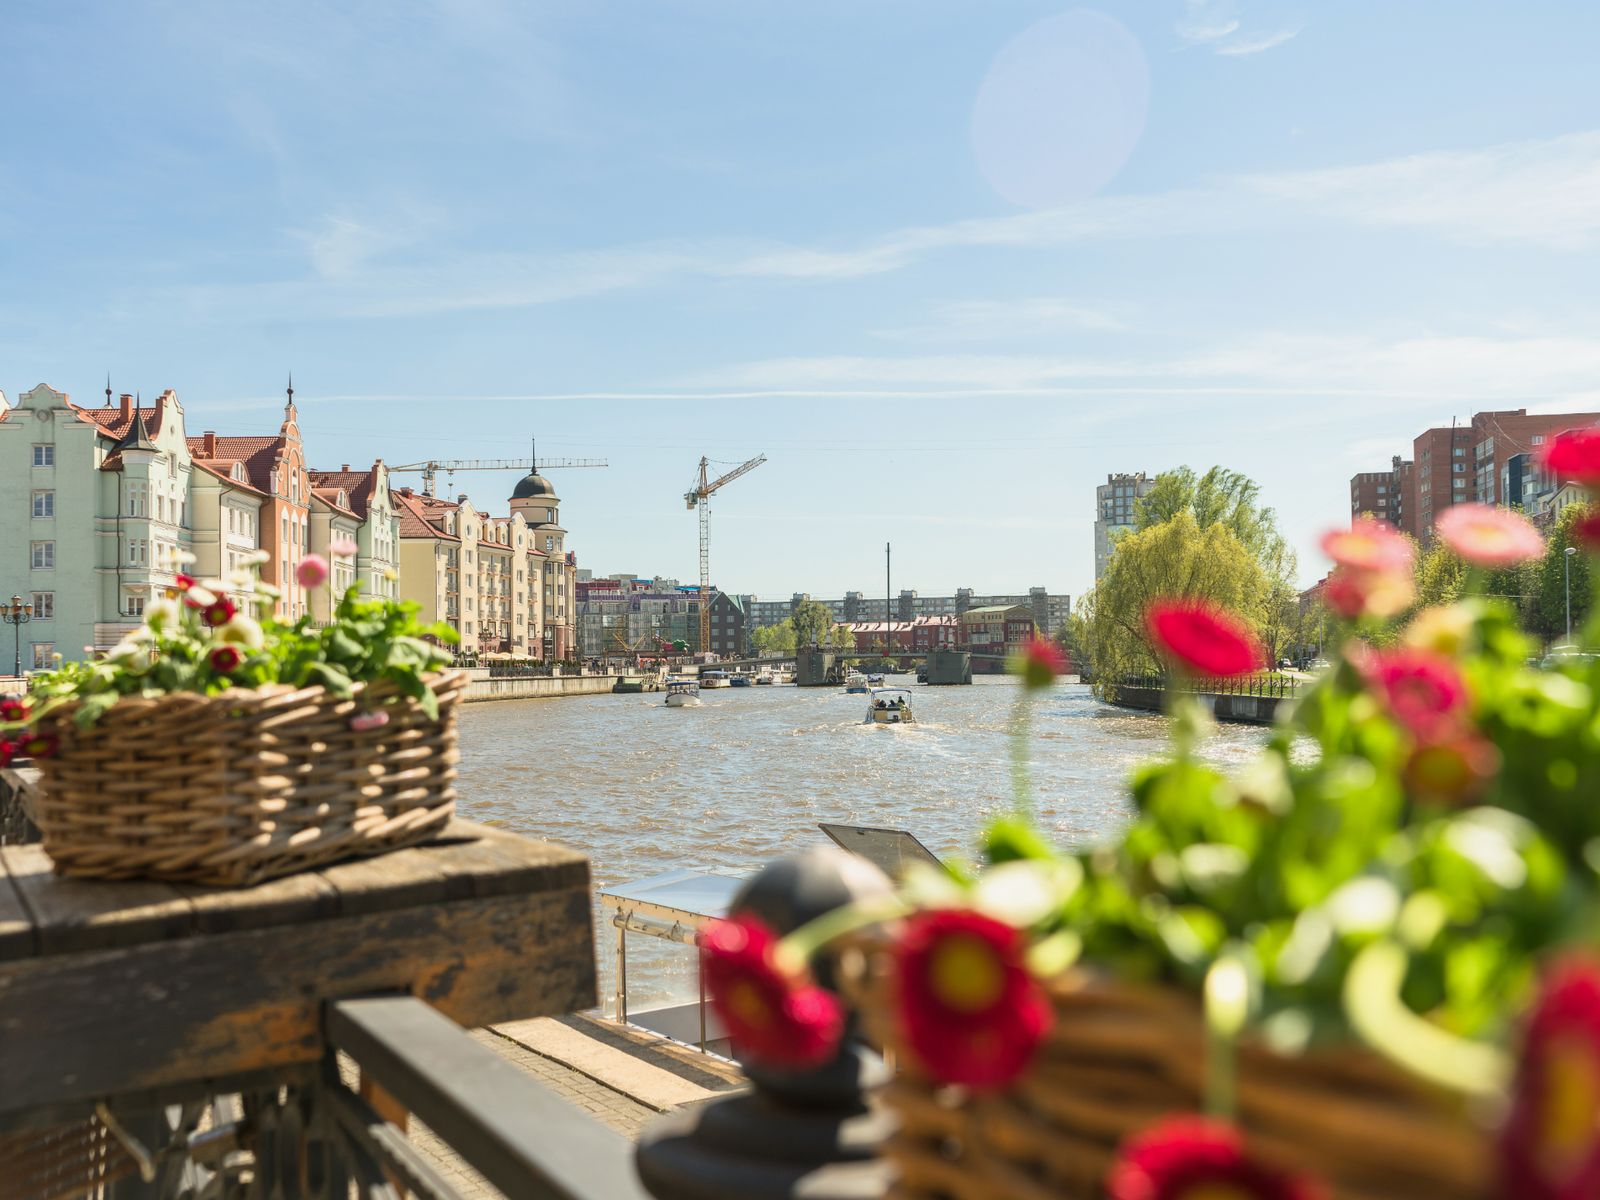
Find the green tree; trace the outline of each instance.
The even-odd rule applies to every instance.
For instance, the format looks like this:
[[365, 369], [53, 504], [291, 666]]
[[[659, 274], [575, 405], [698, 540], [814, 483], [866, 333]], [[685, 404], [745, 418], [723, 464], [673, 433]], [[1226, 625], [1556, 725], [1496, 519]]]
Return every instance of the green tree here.
[[1103, 682], [1123, 675], [1157, 671], [1161, 666], [1144, 633], [1144, 614], [1151, 601], [1163, 597], [1195, 597], [1226, 607], [1261, 629], [1274, 593], [1273, 585], [1259, 563], [1227, 524], [1216, 521], [1202, 528], [1193, 512], [1183, 508], [1171, 519], [1128, 534], [1121, 538], [1089, 605], [1085, 631], [1089, 659], [1096, 677]]
[[1465, 587], [1467, 574], [1467, 565], [1441, 541], [1436, 542], [1418, 557], [1416, 565], [1416, 583], [1417, 605], [1421, 607], [1451, 603], [1461, 596]]
[[798, 648], [826, 645], [834, 622], [831, 610], [819, 601], [805, 600], [796, 607], [791, 618], [796, 644]]
[[1577, 545], [1572, 526], [1590, 511], [1582, 504], [1572, 504], [1561, 510], [1550, 532], [1544, 556], [1533, 565], [1530, 571], [1531, 595], [1527, 623], [1532, 631], [1549, 642], [1565, 640], [1567, 635], [1567, 573], [1570, 565], [1571, 624], [1574, 631], [1578, 630], [1590, 608], [1593, 595], [1589, 556], [1581, 550], [1570, 556], [1565, 554], [1566, 547]]
[[752, 644], [758, 656], [769, 656], [791, 654], [796, 650], [795, 633], [793, 621], [787, 618], [779, 624], [757, 628], [751, 635]]
[[[1168, 522], [1185, 510], [1191, 513], [1202, 531], [1215, 523], [1226, 526], [1252, 556], [1267, 570], [1270, 560], [1278, 556], [1283, 539], [1278, 530], [1274, 510], [1260, 504], [1260, 486], [1246, 475], [1217, 465], [1197, 477], [1191, 467], [1184, 466], [1158, 475], [1150, 492], [1135, 503], [1135, 530], [1143, 530]], [[1294, 565], [1290, 554], [1291, 575]]]
[[844, 652], [854, 651], [855, 647], [855, 636], [849, 624], [840, 623], [833, 626], [829, 635], [830, 644], [834, 650]]

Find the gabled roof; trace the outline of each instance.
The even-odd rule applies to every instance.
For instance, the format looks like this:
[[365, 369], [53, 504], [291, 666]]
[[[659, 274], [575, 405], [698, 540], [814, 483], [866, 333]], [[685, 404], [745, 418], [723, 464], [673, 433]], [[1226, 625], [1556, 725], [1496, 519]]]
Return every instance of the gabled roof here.
[[311, 471], [309, 473], [314, 489], [331, 488], [343, 488], [347, 494], [350, 509], [364, 521], [367, 517], [371, 500], [375, 492], [377, 476], [376, 470], [370, 468], [365, 470]]
[[[214, 440], [215, 458], [221, 460], [235, 460], [243, 462], [252, 485], [271, 495], [271, 478], [274, 465], [287, 445], [282, 436], [216, 436]], [[207, 438], [191, 436], [186, 439], [191, 456], [198, 462], [205, 455]]]
[[339, 487], [313, 487], [312, 491], [313, 499], [337, 513], [347, 516], [358, 521], [363, 519], [346, 504], [338, 503], [343, 493], [347, 502], [349, 498]]
[[121, 441], [127, 434], [137, 419], [142, 419], [148, 434], [159, 435], [162, 425], [163, 407], [135, 407], [126, 418], [120, 406], [85, 408], [67, 401], [67, 406], [81, 421], [96, 426], [100, 432], [109, 437]]
[[261, 496], [268, 496], [266, 492], [250, 483], [234, 478], [231, 473], [235, 460], [218, 459], [208, 460], [193, 458], [193, 465], [200, 470], [241, 491]]
[[443, 512], [458, 507], [450, 502], [424, 496], [413, 492], [391, 490], [391, 501], [400, 516], [400, 538], [430, 538], [446, 541], [457, 542], [461, 540], [457, 535], [446, 532], [434, 524], [435, 519], [442, 521]]

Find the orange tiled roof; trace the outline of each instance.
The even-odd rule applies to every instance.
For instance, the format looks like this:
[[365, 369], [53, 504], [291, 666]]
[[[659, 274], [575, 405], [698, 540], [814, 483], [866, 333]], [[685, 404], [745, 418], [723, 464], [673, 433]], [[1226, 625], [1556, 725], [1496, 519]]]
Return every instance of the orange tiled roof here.
[[[118, 440], [126, 435], [132, 423], [132, 413], [125, 417], [120, 406], [86, 408], [67, 401], [68, 406], [80, 420], [97, 427], [105, 435]], [[140, 407], [136, 410], [144, 419], [147, 431], [153, 436], [159, 435], [164, 407]]]
[[[280, 436], [216, 436], [214, 440], [215, 453], [214, 458], [218, 460], [235, 460], [243, 462], [252, 485], [264, 492], [272, 494], [271, 481], [273, 467], [286, 446], [285, 439]], [[206, 440], [204, 436], [189, 436], [187, 442], [191, 455], [198, 460], [205, 456]]]
[[377, 472], [370, 468], [366, 470], [310, 471], [310, 477], [314, 488], [343, 488], [347, 494], [350, 509], [362, 520], [367, 519], [371, 498], [375, 489]]
[[456, 535], [446, 532], [431, 522], [430, 513], [439, 513], [458, 506], [451, 503], [413, 493], [408, 494], [398, 491], [391, 491], [391, 501], [398, 511], [400, 518], [400, 535], [402, 539], [430, 537], [440, 540], [459, 542], [460, 538]]
[[250, 483], [233, 478], [230, 472], [235, 460], [223, 459], [215, 459], [209, 460], [197, 458], [192, 460], [194, 466], [240, 490], [263, 496], [269, 494]]
[[[337, 512], [358, 520], [362, 519], [349, 507], [339, 504], [338, 499], [341, 489], [334, 487], [312, 487], [312, 493], [314, 497]], [[348, 501], [348, 492], [345, 497]]]

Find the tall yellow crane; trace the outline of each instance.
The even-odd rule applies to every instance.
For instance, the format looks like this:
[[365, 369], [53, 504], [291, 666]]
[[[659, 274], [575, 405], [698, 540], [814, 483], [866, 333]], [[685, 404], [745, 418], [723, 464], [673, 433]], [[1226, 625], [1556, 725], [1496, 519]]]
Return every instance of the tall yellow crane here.
[[710, 634], [709, 507], [709, 498], [712, 493], [767, 461], [763, 453], [731, 469], [713, 481], [708, 481], [710, 460], [703, 456], [699, 463], [697, 480], [685, 494], [686, 507], [691, 510], [699, 507], [699, 547], [700, 651], [709, 651]]

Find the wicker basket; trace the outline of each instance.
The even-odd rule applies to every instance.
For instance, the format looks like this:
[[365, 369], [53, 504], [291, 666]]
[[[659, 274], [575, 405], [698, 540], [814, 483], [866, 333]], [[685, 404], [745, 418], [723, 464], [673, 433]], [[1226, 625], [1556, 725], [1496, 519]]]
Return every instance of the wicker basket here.
[[[457, 672], [428, 677], [439, 704], [439, 720], [428, 718], [413, 699], [397, 696], [392, 684], [358, 685], [352, 699], [341, 699], [319, 686], [296, 690], [282, 685], [205, 696], [177, 693], [155, 698], [125, 697], [87, 731], [73, 725], [70, 706], [51, 712], [44, 725], [62, 738], [58, 754], [38, 761], [42, 784], [34, 816], [46, 851], [60, 874], [105, 879], [145, 878], [240, 886], [355, 856], [374, 854], [424, 841], [444, 826], [453, 814], [458, 757], [456, 714], [467, 676]], [[389, 721], [375, 729], [351, 729], [351, 717], [381, 706]]]
[[[904, 1055], [884, 1098], [901, 1125], [885, 1151], [897, 1166], [896, 1200], [1096, 1199], [1121, 1141], [1167, 1115], [1199, 1112], [1202, 1104], [1205, 1045], [1203, 1021], [1196, 998], [1168, 987], [1122, 983], [1074, 971], [1050, 983], [1057, 1020], [1028, 1071], [1003, 1093], [981, 1097], [924, 1080]], [[1432, 1091], [1369, 1052], [1354, 1046], [1289, 1058], [1249, 1043], [1238, 1048], [1236, 1119], [1252, 1152], [1267, 1163], [1320, 1176], [1334, 1200], [1486, 1200], [1492, 1193], [1491, 1141], [1458, 1099]], [[867, 990], [868, 1027], [891, 1048], [896, 1042], [881, 978]]]
[[135, 1171], [138, 1164], [97, 1118], [91, 1117], [71, 1124], [40, 1130], [0, 1135], [0, 1185], [7, 1200], [78, 1200], [105, 1195], [104, 1188]]

